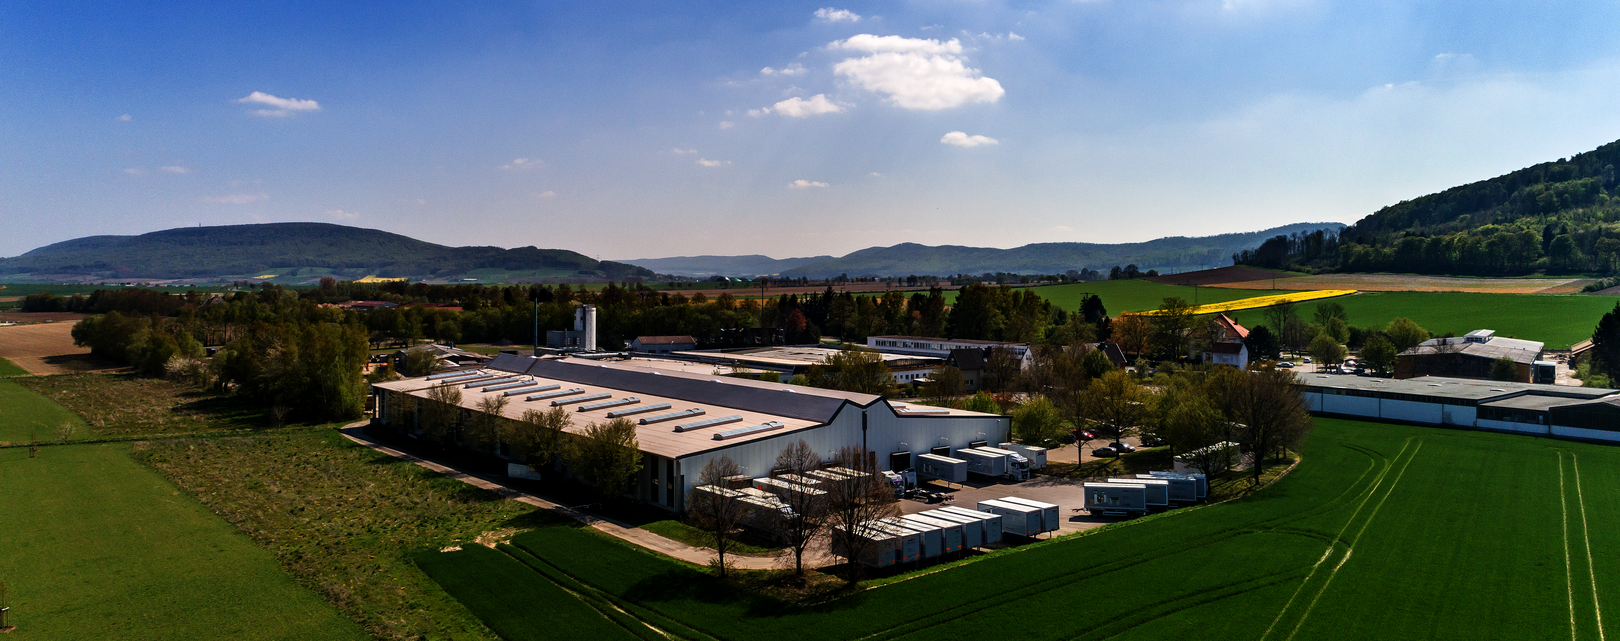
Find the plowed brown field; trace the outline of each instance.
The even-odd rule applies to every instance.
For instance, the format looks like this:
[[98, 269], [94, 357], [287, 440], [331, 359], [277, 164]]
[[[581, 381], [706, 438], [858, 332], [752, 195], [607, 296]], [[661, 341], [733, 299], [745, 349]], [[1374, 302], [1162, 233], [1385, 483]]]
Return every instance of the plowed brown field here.
[[[1286, 290], [1351, 289], [1366, 291], [1454, 292], [1519, 294], [1562, 294], [1577, 293], [1592, 280], [1565, 278], [1491, 279], [1385, 274], [1323, 274], [1276, 279], [1274, 288]], [[1267, 279], [1242, 282], [1211, 283], [1207, 286], [1237, 289], [1268, 289], [1273, 287], [1273, 280]]]
[[0, 356], [34, 375], [51, 375], [96, 370], [117, 369], [116, 365], [90, 355], [88, 349], [73, 345], [71, 334], [73, 323], [69, 322], [46, 323], [0, 327]]

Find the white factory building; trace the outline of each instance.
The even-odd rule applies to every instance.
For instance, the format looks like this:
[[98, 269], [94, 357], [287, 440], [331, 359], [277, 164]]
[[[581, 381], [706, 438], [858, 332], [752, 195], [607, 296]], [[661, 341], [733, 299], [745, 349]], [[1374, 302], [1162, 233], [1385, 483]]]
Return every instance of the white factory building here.
[[1308, 409], [1314, 414], [1493, 430], [1563, 438], [1620, 442], [1620, 390], [1429, 376], [1406, 379], [1389, 379], [1349, 375], [1299, 374], [1298, 378]]
[[[549, 409], [554, 404], [572, 409], [575, 418], [569, 432], [580, 433], [587, 424], [623, 417], [638, 422], [637, 438], [644, 466], [634, 486], [634, 497], [679, 512], [707, 462], [728, 455], [747, 476], [767, 476], [782, 449], [801, 439], [828, 461], [843, 446], [857, 446], [874, 453], [880, 470], [911, 469], [916, 454], [952, 453], [961, 448], [1010, 440], [1010, 419], [1004, 416], [892, 402], [878, 396], [639, 366], [629, 362], [601, 362], [584, 359], [502, 355], [480, 370], [495, 377], [463, 386], [461, 407], [473, 412], [483, 397], [505, 395], [511, 400], [503, 415], [514, 420], [530, 409]], [[385, 423], [398, 413], [389, 410], [402, 394], [426, 401], [429, 389], [446, 379], [413, 378], [373, 385], [378, 406], [375, 421]], [[414, 430], [421, 420], [419, 410], [408, 415], [407, 431]]]

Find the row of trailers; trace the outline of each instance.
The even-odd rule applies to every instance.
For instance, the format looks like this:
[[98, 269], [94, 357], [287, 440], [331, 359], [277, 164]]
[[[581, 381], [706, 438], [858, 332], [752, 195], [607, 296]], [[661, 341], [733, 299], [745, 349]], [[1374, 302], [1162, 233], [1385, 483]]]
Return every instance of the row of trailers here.
[[939, 448], [940, 452], [918, 455], [916, 470], [920, 480], [937, 479], [954, 483], [966, 482], [969, 473], [987, 477], [1004, 479], [1017, 482], [1029, 480], [1033, 470], [1044, 467], [1046, 463], [1046, 449], [1013, 443], [1003, 443], [998, 447], [990, 447], [983, 444], [960, 449], [948, 456], [949, 448]]
[[856, 535], [868, 542], [864, 551], [854, 553], [844, 548], [843, 537], [832, 536], [832, 553], [873, 568], [880, 568], [944, 556], [999, 543], [1006, 536], [1034, 538], [1043, 533], [1058, 531], [1060, 512], [1057, 505], [1013, 497], [979, 502], [977, 511], [954, 506], [867, 522]]
[[1166, 472], [1152, 472], [1125, 478], [1110, 478], [1103, 482], [1088, 482], [1083, 485], [1085, 510], [1094, 515], [1117, 516], [1134, 516], [1158, 509], [1167, 509], [1172, 506], [1195, 503], [1207, 496], [1208, 484], [1204, 474]]
[[710, 485], [698, 486], [695, 491], [709, 493], [736, 500], [743, 506], [740, 524], [773, 539], [779, 524], [793, 516], [794, 511], [783, 499], [793, 495], [820, 497], [826, 495], [826, 490], [816, 487], [826, 483], [860, 478], [861, 473], [844, 467], [832, 467], [808, 472], [804, 475], [784, 474], [774, 477], [750, 478], [746, 476], [727, 477], [724, 487]]

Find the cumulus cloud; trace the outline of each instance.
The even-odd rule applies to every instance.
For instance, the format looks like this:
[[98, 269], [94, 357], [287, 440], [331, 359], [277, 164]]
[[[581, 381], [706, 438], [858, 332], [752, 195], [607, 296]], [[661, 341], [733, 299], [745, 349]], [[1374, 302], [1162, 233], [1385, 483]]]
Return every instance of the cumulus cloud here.
[[233, 194], [222, 196], [201, 197], [202, 202], [229, 204], [245, 204], [268, 199], [268, 195], [264, 193], [258, 193], [256, 194]]
[[1009, 31], [1008, 36], [1009, 41], [1022, 41], [1026, 40], [1026, 38], [1015, 33]]
[[540, 198], [547, 199], [554, 198], [557, 194], [557, 192], [551, 190], [548, 190], [534, 195]]
[[327, 214], [335, 219], [345, 221], [357, 219], [361, 215], [357, 212], [351, 212], [340, 209], [333, 209], [326, 212]]
[[761, 109], [749, 109], [746, 113], [751, 117], [760, 117], [771, 112], [771, 108], [763, 108]]
[[969, 135], [961, 131], [951, 131], [944, 135], [940, 140], [941, 143], [961, 147], [965, 147], [969, 148], [984, 145], [996, 145], [1000, 142], [993, 138], [982, 135]]
[[679, 155], [694, 155], [698, 153], [698, 151], [694, 149], [682, 149], [678, 147], [671, 149], [671, 153]]
[[794, 97], [775, 103], [772, 108], [779, 114], [785, 116], [799, 118], [830, 113], [844, 112], [844, 107], [827, 99], [826, 94], [816, 94], [807, 100], [798, 97]]
[[799, 179], [788, 184], [788, 188], [793, 189], [823, 188], [830, 187], [828, 183], [816, 181], [811, 181], [803, 179]]
[[736, 124], [731, 121], [722, 121], [717, 124], [718, 128], [722, 130], [732, 128]]
[[186, 167], [178, 165], [173, 165], [167, 166], [158, 167], [160, 171], [177, 174], [188, 174], [192, 173], [192, 170]]
[[517, 171], [533, 169], [542, 166], [543, 162], [537, 159], [521, 158], [516, 158], [509, 163], [499, 166], [498, 169], [509, 171]]
[[727, 164], [731, 161], [713, 160], [699, 158], [695, 163], [704, 167], [719, 167]]
[[912, 110], [942, 110], [974, 103], [994, 103], [1006, 92], [995, 79], [981, 76], [979, 70], [966, 66], [960, 41], [954, 38], [948, 41], [861, 34], [828, 44], [828, 49], [866, 52], [871, 55], [845, 59], [834, 66], [835, 73], [848, 78], [862, 88], [887, 95], [890, 102], [899, 107]]
[[129, 168], [125, 168], [123, 172], [129, 175], [143, 175], [146, 173], [144, 169], [137, 167], [133, 167]]
[[821, 8], [814, 12], [814, 16], [820, 20], [829, 23], [855, 23], [862, 20], [863, 17], [848, 10], [829, 8]]
[[881, 177], [884, 175], [883, 174], [873, 171], [875, 172], [871, 172], [866, 176], [875, 178], [877, 177]]
[[123, 114], [115, 119], [119, 121], [128, 122], [132, 120], [132, 116], [129, 114]]
[[764, 67], [759, 73], [764, 76], [797, 76], [805, 74], [809, 71], [799, 63], [795, 62], [779, 69], [770, 67]]
[[267, 117], [287, 117], [298, 112], [313, 111], [318, 111], [320, 107], [316, 100], [289, 98], [283, 98], [262, 92], [255, 91], [245, 97], [241, 98], [235, 102], [241, 103], [265, 105], [270, 108], [251, 111], [250, 114]]

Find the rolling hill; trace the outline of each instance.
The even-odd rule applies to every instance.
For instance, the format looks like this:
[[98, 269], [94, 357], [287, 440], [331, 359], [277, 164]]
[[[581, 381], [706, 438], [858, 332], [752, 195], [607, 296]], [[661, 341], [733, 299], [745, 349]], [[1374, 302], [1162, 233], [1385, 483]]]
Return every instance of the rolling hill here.
[[[931, 246], [909, 243], [860, 250], [841, 257], [800, 258], [776, 260], [761, 256], [702, 256], [622, 261], [666, 273], [689, 275], [725, 274], [733, 275], [780, 274], [785, 277], [886, 276], [975, 274], [1001, 272], [1031, 274], [1063, 273], [1069, 270], [1092, 269], [1107, 272], [1111, 267], [1135, 264], [1142, 270], [1184, 271], [1228, 265], [1234, 253], [1254, 248], [1269, 237], [1327, 229], [1336, 231], [1344, 226], [1339, 223], [1301, 223], [1254, 232], [1225, 234], [1206, 237], [1167, 237], [1139, 243], [1111, 244], [1087, 243], [1037, 243], [1010, 249], [957, 246]], [[684, 271], [669, 271], [677, 266]]]
[[617, 279], [654, 274], [645, 268], [594, 259], [572, 251], [558, 249], [481, 247], [449, 247], [383, 231], [324, 223], [269, 223], [265, 224], [179, 228], [132, 236], [91, 236], [40, 247], [17, 257], [0, 259], [0, 275], [20, 280], [66, 280], [76, 278], [139, 279], [201, 279], [269, 275], [320, 277], [327, 274], [356, 279], [368, 275], [416, 279], [446, 279], [486, 273], [494, 279], [579, 277]]

